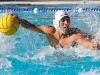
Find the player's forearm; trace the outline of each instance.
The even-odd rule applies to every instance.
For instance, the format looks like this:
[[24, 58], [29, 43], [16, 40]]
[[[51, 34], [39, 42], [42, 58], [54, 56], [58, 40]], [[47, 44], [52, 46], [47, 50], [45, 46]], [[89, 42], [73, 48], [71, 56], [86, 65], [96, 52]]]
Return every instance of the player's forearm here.
[[88, 40], [84, 40], [83, 44], [82, 42], [81, 44], [86, 47], [91, 48], [89, 49], [96, 50], [94, 49], [99, 50], [100, 49], [100, 45], [96, 42], [92, 42]]
[[83, 37], [79, 36], [77, 42], [82, 45], [93, 50], [96, 49], [100, 49], [100, 45], [98, 43], [89, 41], [88, 39], [84, 39]]
[[21, 26], [27, 29], [41, 33], [44, 33], [41, 28], [40, 25], [37, 25], [29, 23], [28, 21], [24, 19], [20, 19]]
[[33, 25], [26, 20], [24, 19], [19, 19], [20, 21], [21, 26], [27, 29], [28, 29], [33, 26]]
[[87, 40], [83, 42], [85, 42], [83, 45], [93, 50], [96, 49], [92, 46], [94, 46], [94, 43]]

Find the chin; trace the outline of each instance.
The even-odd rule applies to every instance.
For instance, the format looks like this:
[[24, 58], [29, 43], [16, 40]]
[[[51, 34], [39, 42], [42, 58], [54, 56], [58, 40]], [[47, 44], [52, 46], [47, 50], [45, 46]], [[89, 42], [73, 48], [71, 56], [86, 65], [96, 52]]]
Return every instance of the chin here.
[[63, 31], [64, 33], [62, 34], [66, 34], [68, 33]]
[[64, 34], [68, 34], [68, 31], [64, 31], [63, 30]]
[[68, 30], [65, 30], [62, 32], [67, 33], [68, 33]]

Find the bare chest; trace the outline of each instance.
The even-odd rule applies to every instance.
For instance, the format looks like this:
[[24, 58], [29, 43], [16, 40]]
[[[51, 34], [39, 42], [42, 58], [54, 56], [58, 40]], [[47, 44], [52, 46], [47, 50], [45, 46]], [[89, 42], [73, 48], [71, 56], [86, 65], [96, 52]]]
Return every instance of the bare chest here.
[[60, 45], [61, 47], [70, 46], [74, 44], [75, 43], [74, 38], [73, 36], [63, 38], [59, 39], [58, 40], [55, 36], [51, 35], [46, 35], [49, 43], [52, 47], [56, 48], [57, 45]]

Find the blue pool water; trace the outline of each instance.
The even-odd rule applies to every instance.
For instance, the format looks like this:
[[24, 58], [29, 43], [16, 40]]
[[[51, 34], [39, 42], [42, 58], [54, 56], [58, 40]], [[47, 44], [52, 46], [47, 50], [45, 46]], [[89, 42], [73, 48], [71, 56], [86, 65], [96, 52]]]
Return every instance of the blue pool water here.
[[[84, 47], [80, 45], [76, 46], [78, 47], [62, 48], [58, 48], [56, 51], [54, 48], [50, 47], [46, 38], [44, 34], [42, 34], [32, 31], [25, 29], [24, 28], [20, 26], [20, 27], [17, 32], [17, 33], [11, 36], [7, 36], [0, 33], [0, 75], [100, 75], [100, 51], [93, 51]], [[53, 26], [52, 23], [53, 16], [55, 11], [59, 9], [63, 9], [67, 8], [70, 10], [64, 10], [68, 13], [71, 18], [71, 26], [76, 27], [82, 30], [91, 34], [94, 34], [98, 39], [100, 36], [99, 37], [100, 27], [100, 13], [99, 9], [100, 5], [98, 4], [97, 4], [93, 6], [85, 4], [86, 5], [80, 4], [73, 5], [69, 4], [65, 4], [67, 5], [33, 5], [29, 6], [9, 5], [0, 5], [0, 16], [1, 16], [6, 13], [12, 13], [16, 14], [21, 18], [25, 19], [32, 23], [41, 25], [46, 24]], [[36, 12], [34, 12], [34, 9], [37, 9]], [[81, 10], [81, 8], [86, 8], [83, 10]]]

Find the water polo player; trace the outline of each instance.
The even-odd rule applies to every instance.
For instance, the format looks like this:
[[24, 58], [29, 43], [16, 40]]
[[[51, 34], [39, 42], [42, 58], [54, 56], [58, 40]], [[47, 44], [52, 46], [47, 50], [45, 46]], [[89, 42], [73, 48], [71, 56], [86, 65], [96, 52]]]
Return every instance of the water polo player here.
[[70, 25], [70, 18], [67, 13], [62, 10], [59, 10], [55, 13], [53, 21], [54, 27], [53, 27], [49, 25], [42, 25], [32, 24], [27, 21], [27, 20], [19, 18], [21, 25], [25, 28], [41, 33], [45, 34], [47, 38], [49, 43], [52, 47], [57, 48], [58, 45], [63, 48], [63, 47], [67, 47], [66, 48], [70, 46], [73, 46], [75, 43], [80, 44], [91, 49], [99, 49], [99, 44], [95, 42], [92, 42], [84, 38], [87, 37], [90, 39], [93, 37], [87, 33], [86, 33], [82, 31], [77, 28], [71, 28]]

